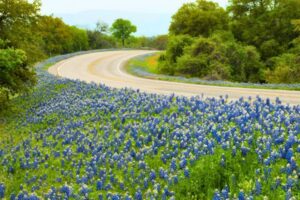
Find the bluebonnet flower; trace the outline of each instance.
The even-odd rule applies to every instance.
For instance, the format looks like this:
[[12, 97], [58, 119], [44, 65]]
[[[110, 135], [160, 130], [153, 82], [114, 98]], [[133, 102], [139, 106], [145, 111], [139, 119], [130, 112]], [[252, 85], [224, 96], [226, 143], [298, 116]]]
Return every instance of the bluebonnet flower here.
[[174, 158], [173, 157], [171, 163], [170, 168], [172, 171], [176, 171], [177, 169], [176, 159]]
[[83, 184], [80, 190], [80, 194], [81, 194], [86, 197], [88, 196], [89, 190], [87, 185]]
[[256, 195], [260, 195], [262, 191], [262, 185], [260, 181], [261, 180], [256, 180], [255, 187], [255, 193]]
[[291, 200], [292, 198], [292, 193], [291, 189], [289, 189], [286, 194], [285, 199], [287, 200]]
[[113, 194], [111, 198], [113, 200], [120, 200], [121, 199], [118, 194]]
[[227, 186], [223, 189], [222, 189], [221, 193], [223, 198], [225, 199], [229, 199], [229, 188]]
[[99, 190], [103, 190], [104, 189], [104, 185], [102, 181], [100, 180], [98, 180], [96, 184], [96, 189]]
[[0, 198], [4, 198], [5, 194], [5, 186], [2, 182], [0, 185]]
[[184, 158], [180, 161], [180, 165], [179, 163], [181, 169], [184, 169], [186, 167], [187, 163], [186, 158]]
[[63, 193], [67, 196], [65, 197], [70, 197], [72, 193], [72, 188], [66, 184], [65, 185], [61, 187], [60, 191], [62, 192], [60, 193]]
[[151, 170], [150, 175], [149, 177], [151, 181], [155, 179], [156, 179], [156, 174], [154, 170]]
[[186, 167], [184, 170], [184, 176], [187, 178], [191, 177], [190, 176], [190, 172], [188, 168]]
[[222, 200], [221, 196], [218, 190], [216, 190], [213, 197], [213, 200]]
[[143, 199], [142, 194], [140, 189], [139, 188], [135, 194], [135, 200], [142, 200]]

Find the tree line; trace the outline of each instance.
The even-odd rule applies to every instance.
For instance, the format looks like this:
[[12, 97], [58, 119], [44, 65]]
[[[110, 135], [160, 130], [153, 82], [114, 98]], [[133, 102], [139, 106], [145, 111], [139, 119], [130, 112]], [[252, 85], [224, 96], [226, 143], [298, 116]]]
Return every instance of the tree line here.
[[108, 48], [122, 48], [120, 47], [134, 48], [147, 47], [151, 48], [164, 49], [166, 45], [167, 36], [147, 37], [136, 37], [132, 35], [137, 29], [130, 21], [123, 19], [116, 20], [112, 27], [101, 21], [98, 22], [96, 28], [92, 30], [88, 30], [68, 25], [61, 19], [53, 16], [40, 15], [41, 1], [37, 0], [30, 2], [26, 0], [1, 0], [0, 3], [0, 104], [3, 105], [10, 97], [30, 90], [36, 82], [36, 77], [33, 66], [37, 62], [52, 56], [79, 51]]
[[196, 2], [184, 4], [172, 18], [172, 22], [169, 29], [170, 35], [166, 53], [160, 57], [159, 70], [163, 73], [190, 76], [211, 80], [226, 80], [240, 82], [271, 83], [300, 83], [300, 0], [230, 0], [227, 9], [221, 7], [216, 3], [205, 0], [197, 0]]

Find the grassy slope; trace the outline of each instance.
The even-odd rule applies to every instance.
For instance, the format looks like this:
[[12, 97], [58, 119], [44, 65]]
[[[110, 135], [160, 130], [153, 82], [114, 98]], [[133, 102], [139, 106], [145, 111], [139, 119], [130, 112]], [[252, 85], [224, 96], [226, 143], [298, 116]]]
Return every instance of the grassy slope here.
[[196, 78], [192, 78], [180, 76], [174, 76], [164, 75], [159, 72], [158, 67], [158, 59], [161, 53], [156, 53], [150, 55], [137, 57], [130, 60], [125, 67], [126, 71], [131, 74], [137, 76], [152, 79], [159, 80], [163, 80], [175, 82], [179, 82], [195, 84], [206, 85], [211, 85], [229, 87], [253, 88], [260, 89], [268, 89], [289, 90], [293, 90], [300, 91], [300, 84], [257, 84], [239, 83], [220, 81], [209, 81], [203, 80]]

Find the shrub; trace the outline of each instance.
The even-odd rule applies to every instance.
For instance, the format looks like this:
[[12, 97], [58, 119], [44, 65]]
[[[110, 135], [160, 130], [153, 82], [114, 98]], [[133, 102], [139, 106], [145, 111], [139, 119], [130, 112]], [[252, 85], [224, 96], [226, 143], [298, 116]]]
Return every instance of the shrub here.
[[173, 75], [174, 74], [177, 61], [178, 58], [184, 54], [184, 48], [192, 44], [194, 39], [192, 37], [185, 35], [182, 35], [178, 36], [171, 36], [169, 40], [167, 48], [166, 53], [161, 56], [159, 60], [160, 60], [158, 68], [161, 73], [165, 73], [171, 75]]
[[27, 66], [27, 58], [24, 51], [20, 50], [10, 49], [0, 49], [0, 94], [2, 101], [7, 101], [11, 95], [28, 91], [35, 82], [35, 74], [31, 67]]
[[259, 82], [263, 81], [263, 72], [262, 74], [263, 65], [260, 59], [260, 56], [255, 47], [251, 46], [245, 46], [235, 41], [231, 33], [222, 31], [212, 35], [212, 37], [206, 38], [202, 37], [191, 39], [185, 36], [178, 36], [171, 38], [165, 55], [160, 60], [159, 70], [163, 73], [172, 74], [183, 74], [187, 76], [198, 77], [210, 80], [225, 80], [245, 82]]
[[[271, 69], [266, 70], [266, 80], [270, 83], [300, 83], [300, 55], [292, 54], [283, 54], [280, 56], [272, 58], [269, 62], [271, 63]], [[270, 70], [273, 69], [275, 70]]]
[[229, 67], [227, 64], [227, 60], [225, 56], [221, 45], [220, 45], [215, 41], [211, 39], [200, 38], [195, 41], [195, 43], [191, 46], [185, 49], [185, 55], [179, 58], [177, 66], [176, 71], [182, 74], [188, 74], [192, 76], [195, 76], [203, 78], [216, 80], [217, 79], [228, 79], [230, 75]]

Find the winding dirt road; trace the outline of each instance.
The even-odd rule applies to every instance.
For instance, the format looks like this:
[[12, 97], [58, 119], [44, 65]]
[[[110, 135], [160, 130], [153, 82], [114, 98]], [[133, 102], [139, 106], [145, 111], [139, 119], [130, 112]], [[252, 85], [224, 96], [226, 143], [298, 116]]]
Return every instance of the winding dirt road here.
[[276, 97], [279, 97], [283, 103], [294, 105], [300, 104], [300, 91], [269, 90], [263, 89], [252, 89], [240, 88], [224, 87], [200, 85], [154, 80], [136, 77], [125, 72], [123, 68], [124, 64], [130, 59], [137, 56], [151, 53], [154, 51], [136, 50], [125, 50], [123, 51], [111, 51], [87, 54], [70, 58], [60, 62], [50, 68], [49, 72], [55, 75], [72, 79], [77, 79], [89, 82], [101, 83], [111, 87], [122, 88], [127, 87], [140, 90], [145, 92], [163, 94], [172, 94], [188, 96], [189, 97], [204, 94], [205, 97], [216, 97], [228, 95], [230, 100], [235, 100], [244, 97], [246, 98], [250, 96], [254, 98], [258, 95], [263, 98], [268, 98], [275, 102]]

